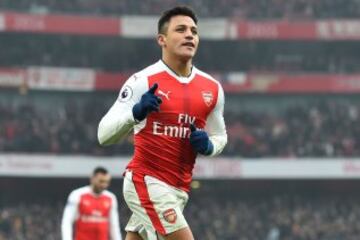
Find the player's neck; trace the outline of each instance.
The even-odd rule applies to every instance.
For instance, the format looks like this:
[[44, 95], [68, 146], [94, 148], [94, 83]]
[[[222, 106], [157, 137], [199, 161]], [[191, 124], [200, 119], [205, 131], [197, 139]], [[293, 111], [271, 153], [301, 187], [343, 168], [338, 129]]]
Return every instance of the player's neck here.
[[97, 191], [96, 190], [94, 187], [95, 186], [90, 185], [93, 195], [98, 196], [102, 193]]
[[169, 57], [163, 56], [162, 59], [163, 62], [173, 71], [179, 76], [186, 77], [190, 76], [192, 69], [192, 63], [191, 59], [187, 60], [188, 61], [183, 61], [179, 59], [174, 59]]

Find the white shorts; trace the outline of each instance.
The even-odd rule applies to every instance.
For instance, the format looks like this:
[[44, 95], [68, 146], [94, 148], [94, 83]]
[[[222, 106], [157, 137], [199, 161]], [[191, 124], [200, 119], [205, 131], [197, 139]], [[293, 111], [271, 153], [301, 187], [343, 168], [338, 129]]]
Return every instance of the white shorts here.
[[141, 235], [144, 240], [154, 240], [158, 239], [158, 232], [162, 235], [166, 235], [188, 226], [188, 225], [183, 214], [183, 210], [188, 200], [188, 194], [184, 191], [173, 187], [151, 176], [144, 176], [133, 172], [127, 171], [124, 178], [123, 191], [125, 201], [133, 213], [125, 229], [126, 231], [137, 232]]

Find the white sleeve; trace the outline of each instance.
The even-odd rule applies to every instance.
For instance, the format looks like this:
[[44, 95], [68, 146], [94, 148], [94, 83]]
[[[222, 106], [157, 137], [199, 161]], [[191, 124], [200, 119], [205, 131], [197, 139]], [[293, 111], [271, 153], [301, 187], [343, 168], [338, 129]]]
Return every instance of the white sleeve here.
[[212, 143], [214, 147], [213, 151], [211, 155], [212, 156], [214, 156], [220, 154], [225, 146], [227, 142], [227, 136], [225, 124], [223, 115], [224, 109], [224, 92], [220, 84], [219, 83], [219, 87], [217, 103], [215, 107], [210, 114], [207, 119], [206, 125], [205, 129], [209, 136], [210, 140]]
[[128, 132], [132, 129], [136, 122], [133, 116], [132, 111], [133, 106], [140, 101], [141, 97], [148, 89], [148, 87], [146, 79], [135, 74], [134, 74], [125, 83], [120, 91], [118, 98], [113, 105], [99, 123], [97, 137], [98, 135], [98, 140], [101, 145], [108, 145], [117, 143], [126, 136]]
[[65, 207], [63, 215], [61, 224], [61, 228], [62, 240], [73, 240], [73, 225], [75, 221], [78, 214], [78, 200], [73, 191], [69, 196]]
[[117, 200], [115, 196], [112, 197], [113, 201], [111, 210], [110, 215], [110, 232], [111, 240], [121, 240], [122, 238], [120, 228], [118, 211]]

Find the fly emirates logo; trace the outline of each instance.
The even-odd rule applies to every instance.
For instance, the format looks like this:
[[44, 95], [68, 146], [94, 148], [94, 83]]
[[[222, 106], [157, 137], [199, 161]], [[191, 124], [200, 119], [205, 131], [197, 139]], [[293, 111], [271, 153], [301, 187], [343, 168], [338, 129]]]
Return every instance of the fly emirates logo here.
[[180, 138], [189, 138], [191, 132], [189, 126], [190, 124], [194, 124], [196, 119], [196, 118], [189, 115], [187, 114], [181, 113], [178, 115], [178, 119], [177, 121], [179, 125], [175, 125], [169, 126], [171, 125], [165, 125], [162, 123], [155, 121], [153, 123], [153, 134], [156, 135], [161, 135]]

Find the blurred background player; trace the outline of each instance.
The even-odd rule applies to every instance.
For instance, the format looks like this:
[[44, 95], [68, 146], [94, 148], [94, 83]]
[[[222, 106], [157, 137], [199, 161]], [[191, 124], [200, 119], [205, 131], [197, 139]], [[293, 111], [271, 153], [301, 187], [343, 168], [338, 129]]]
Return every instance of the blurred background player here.
[[219, 154], [227, 143], [227, 136], [223, 117], [224, 95], [221, 85], [212, 77], [193, 66], [192, 59], [195, 55], [199, 41], [197, 19], [193, 11], [186, 7], [175, 7], [163, 13], [158, 22], [158, 35], [157, 40], [162, 50], [162, 56], [161, 60], [141, 71], [134, 74], [123, 86], [117, 100], [100, 122], [98, 132], [99, 142], [104, 145], [116, 143], [122, 138], [133, 128], [135, 133], [135, 153], [131, 161], [128, 165], [124, 181], [124, 197], [133, 214], [126, 228], [127, 234], [126, 240], [147, 239], [156, 239], [159, 235], [167, 239], [189, 240], [195, 239], [182, 212], [188, 200], [188, 194], [192, 177], [192, 172], [197, 154], [212, 156]]
[[106, 190], [110, 185], [111, 177], [106, 169], [102, 167], [97, 167], [94, 170], [90, 180], [90, 185], [76, 189], [70, 193], [64, 211], [61, 226], [62, 240], [121, 240], [121, 234], [119, 224], [118, 208], [116, 196], [112, 193]]

